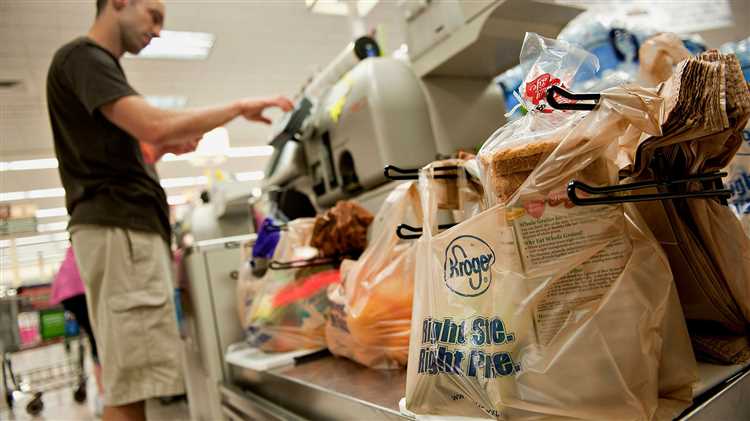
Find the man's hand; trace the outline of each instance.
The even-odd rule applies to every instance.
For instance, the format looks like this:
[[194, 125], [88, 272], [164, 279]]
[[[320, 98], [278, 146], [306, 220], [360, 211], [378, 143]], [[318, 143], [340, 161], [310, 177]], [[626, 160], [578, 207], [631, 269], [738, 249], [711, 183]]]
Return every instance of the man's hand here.
[[140, 148], [145, 164], [154, 164], [162, 157], [159, 155], [156, 147], [147, 143], [138, 141]]
[[140, 146], [145, 162], [149, 164], [153, 164], [159, 161], [165, 154], [170, 153], [177, 155], [193, 152], [201, 139], [200, 137], [185, 143], [175, 144], [170, 144], [159, 147], [148, 144], [143, 142], [139, 142]]
[[288, 98], [281, 96], [275, 98], [256, 100], [239, 100], [240, 114], [248, 120], [267, 124], [271, 124], [271, 120], [264, 116], [263, 115], [263, 111], [268, 108], [277, 107], [286, 112], [291, 111], [294, 107], [293, 103]]
[[162, 155], [168, 153], [172, 153], [176, 155], [179, 155], [195, 151], [202, 137], [199, 137], [185, 143], [176, 144], [172, 144], [166, 145], [160, 148]]

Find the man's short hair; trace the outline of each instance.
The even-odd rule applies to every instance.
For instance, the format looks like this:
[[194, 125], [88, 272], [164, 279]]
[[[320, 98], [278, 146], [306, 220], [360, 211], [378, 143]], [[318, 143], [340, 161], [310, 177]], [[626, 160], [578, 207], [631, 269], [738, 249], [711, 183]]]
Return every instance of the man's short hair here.
[[99, 16], [106, 6], [107, 2], [107, 0], [97, 0], [96, 3], [96, 15]]

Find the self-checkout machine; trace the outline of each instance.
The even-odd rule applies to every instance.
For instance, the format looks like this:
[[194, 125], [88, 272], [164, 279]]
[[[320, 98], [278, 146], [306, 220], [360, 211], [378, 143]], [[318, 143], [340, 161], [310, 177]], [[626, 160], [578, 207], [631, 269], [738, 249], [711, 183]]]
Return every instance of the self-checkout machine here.
[[[437, 153], [426, 100], [418, 79], [407, 62], [392, 58], [380, 57], [378, 43], [364, 35], [349, 46], [306, 86], [294, 110], [280, 123], [271, 143], [276, 151], [267, 170], [265, 190], [295, 190], [306, 193], [317, 209], [326, 209], [342, 199], [360, 197], [385, 183], [383, 167], [388, 164], [410, 167], [419, 167], [433, 160]], [[380, 204], [372, 204], [371, 211], [376, 211]]]
[[468, 2], [399, 2], [398, 6], [405, 19], [409, 61], [386, 57], [368, 57], [366, 52], [378, 49], [373, 40], [364, 36], [348, 47], [305, 87], [296, 108], [279, 126], [273, 142], [277, 152], [267, 173], [266, 186], [276, 188], [294, 186], [309, 194], [318, 208], [323, 209], [342, 199], [354, 198], [375, 213], [385, 197], [395, 184], [388, 182], [383, 173], [383, 166], [391, 165], [402, 168], [419, 168], [441, 156], [448, 156], [459, 150], [474, 151], [505, 121], [502, 95], [492, 81], [496, 75], [515, 64], [527, 29], [552, 37], [581, 10], [564, 6], [520, 0], [479, 0]]

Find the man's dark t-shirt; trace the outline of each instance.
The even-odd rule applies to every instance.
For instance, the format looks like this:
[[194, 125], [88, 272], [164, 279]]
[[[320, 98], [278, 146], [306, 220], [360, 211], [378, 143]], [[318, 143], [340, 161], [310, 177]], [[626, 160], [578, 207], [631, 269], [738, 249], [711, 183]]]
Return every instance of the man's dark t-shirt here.
[[100, 111], [100, 107], [121, 97], [138, 94], [128, 83], [118, 60], [110, 52], [83, 36], [63, 46], [56, 53], [50, 66], [47, 81], [47, 100], [60, 176], [66, 193], [66, 207], [71, 216], [69, 225], [92, 224], [132, 229], [159, 233], [169, 244], [170, 238], [169, 212], [165, 194], [153, 169], [145, 164], [138, 142], [133, 137], [110, 122]]

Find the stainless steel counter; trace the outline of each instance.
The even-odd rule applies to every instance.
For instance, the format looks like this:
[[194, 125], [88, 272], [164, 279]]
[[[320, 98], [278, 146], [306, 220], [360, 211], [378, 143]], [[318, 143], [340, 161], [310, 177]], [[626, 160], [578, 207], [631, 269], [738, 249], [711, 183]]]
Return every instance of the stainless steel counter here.
[[[398, 402], [405, 394], [406, 371], [402, 370], [382, 371], [369, 369], [345, 359], [328, 355], [316, 359], [300, 360], [297, 364], [263, 372], [259, 372], [230, 364], [230, 381], [223, 384], [222, 397], [226, 416], [232, 420], [274, 419], [279, 420], [406, 420], [411, 419], [399, 412]], [[728, 367], [701, 365], [699, 372], [703, 378], [699, 384], [695, 404], [675, 420], [681, 421], [701, 421], [705, 420], [742, 421], [750, 419], [750, 367]]]
[[405, 393], [406, 370], [372, 370], [345, 359], [328, 356], [307, 361], [302, 360], [296, 365], [279, 368], [263, 372], [259, 372], [232, 365], [230, 377], [233, 381], [233, 385], [225, 385], [236, 390], [241, 389], [247, 393], [274, 403], [308, 419], [319, 420], [350, 420], [354, 419], [403, 420], [408, 418], [400, 414], [398, 403]]
[[700, 379], [698, 387], [700, 392], [694, 399], [694, 404], [680, 415], [678, 421], [739, 421], [750, 420], [750, 367], [747, 363], [743, 368], [739, 369], [734, 366], [720, 366], [705, 364], [699, 364], [699, 371]]

